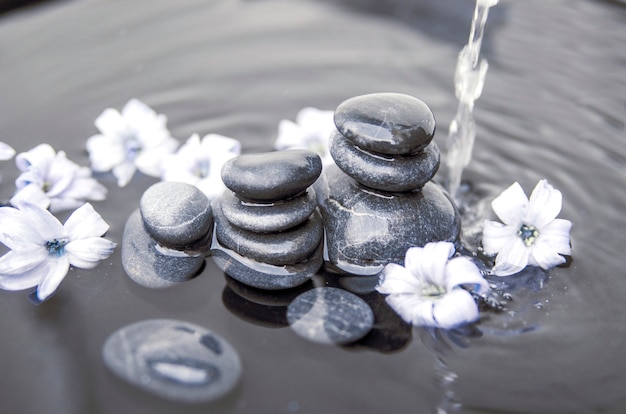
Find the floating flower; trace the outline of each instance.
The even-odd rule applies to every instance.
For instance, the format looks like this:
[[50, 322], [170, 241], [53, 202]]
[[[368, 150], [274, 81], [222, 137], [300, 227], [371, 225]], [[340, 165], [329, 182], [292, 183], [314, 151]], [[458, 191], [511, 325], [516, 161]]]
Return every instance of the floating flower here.
[[37, 299], [42, 302], [55, 292], [67, 273], [70, 265], [80, 268], [89, 269], [95, 267], [99, 261], [109, 257], [117, 244], [101, 237], [108, 229], [108, 225], [88, 202], [73, 212], [63, 225], [48, 211], [34, 204], [28, 203], [19, 203], [17, 207], [0, 207], [0, 241], [11, 250], [0, 258], [0, 289], [13, 291], [26, 289], [37, 286]]
[[497, 254], [493, 273], [500, 276], [512, 275], [522, 270], [529, 265], [538, 266], [545, 270], [566, 262], [562, 255], [571, 255], [571, 250], [569, 237], [572, 224], [569, 220], [560, 219], [556, 218], [562, 208], [562, 197], [561, 192], [557, 190], [545, 180], [540, 180], [534, 189], [529, 200], [520, 185], [516, 182], [498, 196], [492, 203], [493, 210], [503, 223], [486, 220], [484, 226], [484, 230], [482, 243], [485, 253], [491, 255]]
[[479, 294], [487, 292], [489, 287], [476, 266], [471, 260], [465, 257], [452, 258], [455, 251], [454, 244], [447, 242], [435, 242], [426, 244], [423, 248], [414, 247], [407, 250], [404, 267], [397, 264], [388, 264], [383, 270], [377, 291], [383, 294], [388, 294], [386, 301], [405, 321], [417, 326], [429, 326], [450, 329], [477, 320], [479, 315], [477, 305], [468, 289]]
[[290, 149], [307, 149], [316, 153], [320, 156], [324, 165], [328, 165], [334, 162], [330, 155], [329, 146], [329, 141], [330, 135], [336, 128], [334, 122], [334, 111], [325, 111], [310, 107], [307, 107], [300, 110], [297, 115], [295, 123], [289, 120], [281, 120], [278, 129], [278, 136], [274, 144], [275, 149], [279, 150]]
[[18, 154], [16, 158], [16, 164], [21, 173], [16, 180], [17, 192], [11, 200], [13, 206], [22, 201], [38, 204], [42, 208], [49, 207], [52, 212], [74, 209], [84, 204], [86, 200], [105, 200], [107, 189], [93, 178], [89, 167], [81, 167], [68, 159], [63, 151], [56, 152], [49, 144], [41, 144], [27, 152]]
[[3, 142], [0, 142], [0, 160], [8, 160], [12, 158], [15, 154], [16, 153], [14, 149], [9, 145]]
[[171, 135], [166, 126], [166, 116], [158, 114], [145, 104], [137, 99], [131, 99], [124, 107], [121, 113], [112, 108], [108, 108], [96, 119], [95, 124], [100, 133], [89, 138], [86, 145], [91, 161], [92, 169], [97, 172], [103, 172], [112, 171], [117, 180], [120, 187], [127, 185], [137, 169], [148, 176], [159, 177], [161, 173], [161, 163], [164, 158], [176, 150], [178, 143]]
[[221, 176], [221, 168], [226, 161], [240, 154], [241, 150], [241, 143], [235, 139], [216, 134], [209, 134], [200, 139], [198, 134], [193, 134], [179, 149], [175, 154], [165, 159], [162, 166], [163, 170], [161, 177], [163, 181], [175, 181], [187, 183], [196, 186], [211, 200], [220, 196], [225, 189]]

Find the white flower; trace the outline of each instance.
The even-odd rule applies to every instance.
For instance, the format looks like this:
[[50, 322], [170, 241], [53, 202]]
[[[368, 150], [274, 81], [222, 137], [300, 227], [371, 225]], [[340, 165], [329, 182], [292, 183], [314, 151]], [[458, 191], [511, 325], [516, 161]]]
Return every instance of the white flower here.
[[221, 195], [225, 189], [221, 176], [221, 169], [226, 161], [240, 154], [241, 150], [241, 143], [235, 139], [216, 134], [209, 134], [200, 139], [198, 134], [193, 134], [179, 149], [175, 154], [165, 159], [162, 166], [163, 170], [161, 177], [163, 181], [175, 181], [187, 183], [196, 186], [211, 200], [215, 199]]
[[493, 273], [500, 276], [515, 274], [529, 265], [538, 266], [545, 270], [565, 262], [565, 258], [560, 255], [571, 255], [571, 250], [569, 237], [572, 224], [569, 220], [557, 219], [562, 205], [562, 194], [545, 180], [540, 180], [534, 189], [529, 200], [520, 185], [516, 182], [498, 196], [492, 203], [493, 210], [503, 223], [486, 220], [484, 224], [484, 230], [482, 243], [485, 253], [491, 255], [497, 254]]
[[0, 207], [0, 241], [11, 250], [0, 258], [0, 289], [13, 291], [26, 289], [37, 286], [37, 299], [43, 301], [55, 292], [67, 273], [70, 265], [87, 269], [95, 267], [99, 261], [107, 258], [113, 251], [116, 244], [101, 237], [110, 227], [88, 202], [73, 212], [63, 225], [48, 211], [34, 204], [20, 203], [17, 208], [9, 207]]
[[0, 142], [0, 160], [8, 160], [12, 158], [15, 154], [15, 150], [9, 145], [3, 142]]
[[137, 99], [131, 99], [124, 107], [121, 113], [112, 108], [108, 108], [96, 119], [95, 124], [100, 133], [89, 138], [86, 145], [90, 158], [93, 171], [101, 172], [112, 171], [117, 180], [120, 187], [127, 185], [137, 169], [148, 176], [159, 177], [161, 172], [161, 163], [164, 157], [174, 152], [179, 144], [171, 135], [166, 126], [166, 116], [158, 114], [145, 104]]
[[450, 329], [477, 320], [479, 315], [478, 308], [472, 296], [466, 288], [480, 294], [487, 292], [490, 288], [474, 263], [466, 257], [451, 258], [455, 251], [454, 244], [447, 242], [434, 242], [426, 244], [423, 248], [414, 247], [407, 250], [404, 267], [397, 264], [388, 264], [383, 270], [377, 291], [388, 295], [385, 300], [405, 321], [417, 326], [430, 326]]
[[63, 151], [56, 152], [49, 144], [41, 144], [27, 152], [18, 154], [16, 158], [16, 164], [21, 173], [16, 180], [17, 192], [11, 200], [13, 206], [22, 201], [38, 204], [42, 208], [49, 207], [52, 212], [74, 209], [84, 204], [86, 200], [102, 200], [106, 199], [107, 189], [91, 177], [91, 170], [87, 167], [81, 167], [68, 159]]
[[331, 134], [336, 128], [334, 122], [334, 111], [325, 111], [309, 107], [300, 110], [296, 118], [296, 123], [289, 120], [281, 120], [278, 127], [278, 136], [274, 144], [275, 149], [279, 150], [290, 149], [307, 149], [318, 154], [321, 158], [324, 165], [328, 165], [334, 162], [330, 155], [329, 146], [329, 139]]

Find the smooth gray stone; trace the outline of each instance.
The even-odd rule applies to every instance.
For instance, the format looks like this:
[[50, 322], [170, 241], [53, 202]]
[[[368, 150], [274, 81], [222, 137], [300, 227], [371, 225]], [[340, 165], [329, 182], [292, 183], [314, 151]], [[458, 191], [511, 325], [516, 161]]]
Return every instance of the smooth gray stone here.
[[286, 230], [302, 223], [307, 220], [317, 207], [317, 202], [313, 188], [309, 188], [301, 195], [284, 201], [280, 201], [263, 203], [252, 203], [241, 200], [233, 193], [229, 191], [225, 191], [221, 199], [222, 212], [229, 222], [238, 227], [255, 232], [274, 232]]
[[365, 186], [389, 192], [400, 192], [416, 190], [432, 179], [439, 168], [440, 152], [437, 144], [433, 141], [421, 151], [413, 155], [384, 155], [367, 152], [357, 147], [350, 141], [337, 132], [330, 137], [330, 152], [336, 164], [347, 174]]
[[147, 230], [154, 239], [164, 245], [177, 247], [189, 245], [206, 235], [212, 228], [213, 220], [210, 202], [204, 193], [192, 185], [178, 182], [160, 182], [151, 186], [145, 191], [140, 200], [140, 211]]
[[322, 215], [326, 232], [326, 243], [329, 261], [342, 270], [356, 274], [375, 274], [390, 262], [403, 264], [406, 251], [409, 247], [422, 246], [429, 242], [438, 241], [458, 242], [460, 230], [460, 217], [455, 205], [442, 187], [432, 181], [425, 184], [421, 190], [405, 193], [383, 193], [372, 190], [365, 189], [335, 166], [329, 166], [315, 186], [320, 211]]
[[341, 134], [360, 147], [372, 151], [385, 154], [395, 155], [410, 154], [418, 152], [429, 144], [435, 133], [435, 118], [429, 107], [421, 100], [411, 96], [397, 93], [376, 93], [349, 98], [337, 107], [334, 117], [335, 123]]
[[308, 291], [300, 295], [287, 308], [287, 318], [291, 328], [299, 335], [314, 342], [325, 344], [344, 344], [356, 341], [362, 338], [372, 329], [374, 321], [373, 311], [365, 301], [350, 292], [336, 288], [326, 287], [320, 287]]
[[222, 179], [227, 188], [236, 193], [241, 198], [251, 200], [271, 201], [287, 199], [302, 192], [318, 178], [322, 170], [321, 159], [317, 154], [307, 150], [296, 149], [256, 154], [244, 154], [231, 159], [225, 163], [222, 169]]
[[260, 262], [243, 256], [223, 246], [214, 238], [212, 245], [211, 257], [219, 268], [232, 278], [246, 285], [260, 289], [273, 290], [290, 289], [301, 285], [311, 279], [323, 265], [323, 244], [321, 243], [312, 255], [293, 265], [278, 266]]
[[139, 209], [132, 213], [128, 219], [123, 233], [121, 259], [124, 270], [133, 281], [145, 287], [158, 289], [170, 287], [189, 280], [196, 276], [204, 263], [204, 256], [187, 256], [178, 251], [178, 256], [165, 255], [157, 250], [158, 246], [145, 229]]
[[217, 240], [226, 247], [245, 257], [261, 262], [276, 265], [290, 265], [295, 264], [312, 255], [322, 241], [324, 231], [320, 215], [316, 212], [309, 217], [305, 222], [298, 226], [285, 231], [272, 233], [255, 233], [230, 224], [224, 215], [221, 206], [221, 198], [214, 203], [214, 208]]
[[105, 365], [120, 378], [139, 388], [161, 397], [176, 401], [188, 403], [206, 403], [220, 398], [232, 391], [238, 383], [242, 373], [242, 365], [237, 350], [221, 336], [203, 327], [183, 321], [163, 319], [141, 321], [121, 328], [109, 336], [103, 347], [102, 354]]

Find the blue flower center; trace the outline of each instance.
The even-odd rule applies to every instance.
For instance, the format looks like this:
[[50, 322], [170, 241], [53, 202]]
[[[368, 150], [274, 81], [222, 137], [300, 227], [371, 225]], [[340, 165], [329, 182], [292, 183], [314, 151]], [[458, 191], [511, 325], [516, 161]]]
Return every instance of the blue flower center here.
[[518, 235], [523, 241], [528, 248], [533, 245], [539, 235], [539, 232], [535, 226], [523, 224], [518, 231]]
[[125, 147], [126, 151], [126, 158], [129, 160], [134, 161], [137, 156], [141, 151], [142, 147], [139, 141], [133, 136], [127, 136], [124, 140]]
[[210, 161], [205, 159], [201, 160], [198, 160], [195, 164], [193, 170], [194, 175], [200, 178], [204, 178], [208, 177], [210, 169]]
[[64, 253], [64, 249], [65, 245], [69, 242], [65, 239], [54, 239], [45, 243], [45, 246], [48, 251], [50, 255], [62, 256]]

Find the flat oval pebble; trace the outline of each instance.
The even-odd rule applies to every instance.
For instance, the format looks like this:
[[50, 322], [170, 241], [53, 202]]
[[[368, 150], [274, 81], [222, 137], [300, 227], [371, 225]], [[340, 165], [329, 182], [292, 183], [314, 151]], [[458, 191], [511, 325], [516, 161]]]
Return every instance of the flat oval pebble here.
[[246, 202], [240, 199], [231, 192], [225, 191], [221, 199], [222, 212], [230, 223], [241, 228], [255, 232], [274, 232], [286, 230], [302, 223], [316, 210], [317, 202], [313, 188], [309, 188], [302, 195], [284, 201], [280, 201], [265, 203], [254, 203]]
[[190, 184], [175, 182], [160, 182], [151, 186], [145, 191], [140, 200], [140, 211], [147, 230], [152, 237], [161, 244], [169, 246], [186, 246], [205, 236], [212, 227], [213, 220], [210, 202], [204, 193]]
[[189, 256], [182, 252], [170, 251], [167, 255], [159, 251], [159, 247], [146, 231], [138, 208], [130, 216], [123, 231], [121, 258], [123, 267], [128, 276], [135, 282], [145, 287], [156, 289], [167, 288], [189, 280], [196, 276], [204, 264], [204, 256]]
[[366, 152], [360, 149], [339, 133], [333, 133], [330, 139], [330, 152], [336, 164], [347, 174], [363, 185], [372, 188], [392, 192], [402, 192], [416, 190], [432, 179], [438, 170], [440, 159], [440, 151], [434, 140], [421, 151], [413, 155], [392, 155], [381, 156]]
[[215, 212], [217, 240], [223, 245], [243, 256], [262, 262], [274, 265], [286, 265], [295, 264], [311, 256], [321, 243], [324, 231], [322, 221], [319, 213], [312, 214], [305, 222], [298, 226], [281, 232], [269, 233], [260, 233], [252, 232], [230, 224], [223, 214], [219, 201], [217, 200]]
[[224, 184], [241, 198], [251, 200], [271, 201], [287, 199], [300, 193], [314, 183], [321, 173], [322, 169], [321, 159], [317, 154], [307, 150], [294, 150], [296, 149], [256, 154], [245, 154], [231, 159], [225, 163], [222, 169], [222, 177]]
[[102, 354], [105, 365], [120, 378], [137, 387], [156, 395], [172, 400], [189, 403], [204, 403], [219, 399], [233, 390], [239, 381], [242, 371], [241, 361], [237, 351], [221, 336], [201, 326], [182, 321], [166, 319], [154, 319], [141, 321], [121, 328], [112, 334], [104, 344]]
[[397, 93], [376, 93], [349, 98], [338, 106], [335, 112], [334, 118], [337, 129], [347, 138], [360, 147], [372, 151], [392, 155], [412, 154], [419, 151], [429, 144], [435, 133], [435, 118], [429, 107], [421, 100], [411, 96]]
[[321, 287], [307, 291], [296, 298], [288, 307], [287, 318], [291, 328], [299, 335], [314, 342], [325, 344], [344, 344], [356, 341], [362, 338], [372, 329], [374, 321], [373, 311], [365, 301], [352, 293], [338, 288]]

